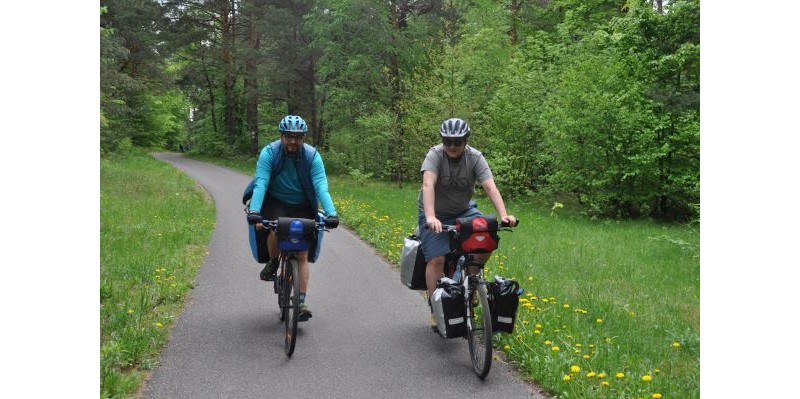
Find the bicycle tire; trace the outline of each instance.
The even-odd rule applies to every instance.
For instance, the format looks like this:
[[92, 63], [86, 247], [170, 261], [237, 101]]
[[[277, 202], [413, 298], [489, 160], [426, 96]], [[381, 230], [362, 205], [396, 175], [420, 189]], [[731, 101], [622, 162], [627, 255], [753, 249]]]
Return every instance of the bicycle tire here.
[[284, 283], [286, 280], [286, 265], [287, 261], [282, 258], [280, 266], [280, 271], [275, 278], [276, 292], [278, 294], [279, 316], [280, 321], [284, 322], [287, 312], [287, 305], [285, 285]]
[[287, 301], [285, 308], [285, 315], [284, 319], [285, 331], [285, 351], [287, 356], [291, 357], [295, 349], [296, 343], [296, 338], [300, 300], [299, 273], [299, 267], [297, 259], [291, 258], [286, 261], [287, 270], [286, 277], [284, 281], [284, 290]]
[[477, 305], [473, 305], [472, 298], [468, 298], [466, 305], [469, 309], [467, 314], [469, 315], [466, 336], [468, 342], [471, 361], [474, 370], [478, 377], [482, 379], [487, 376], [491, 367], [492, 357], [492, 327], [487, 294], [486, 283], [482, 278], [476, 285], [477, 290], [472, 290], [472, 295], [478, 295]]

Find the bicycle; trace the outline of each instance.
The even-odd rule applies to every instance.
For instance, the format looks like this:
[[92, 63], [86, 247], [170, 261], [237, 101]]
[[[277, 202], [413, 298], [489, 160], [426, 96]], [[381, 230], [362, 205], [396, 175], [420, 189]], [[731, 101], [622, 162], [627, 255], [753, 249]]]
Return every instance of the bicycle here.
[[[446, 232], [450, 235], [451, 243], [458, 243], [458, 247], [452, 252], [445, 256], [445, 275], [455, 280], [458, 284], [463, 286], [466, 321], [466, 331], [464, 337], [468, 343], [472, 367], [477, 376], [482, 379], [486, 377], [490, 371], [492, 359], [492, 318], [487, 287], [488, 283], [483, 276], [484, 263], [476, 262], [474, 254], [485, 253], [490, 251], [470, 250], [465, 250], [462, 245], [464, 241], [460, 240], [461, 226], [471, 222], [475, 217], [459, 219], [460, 224], [454, 225], [442, 225], [442, 232]], [[471, 235], [478, 234], [494, 234], [498, 231], [512, 231], [508, 223], [502, 222], [495, 224], [489, 223], [488, 230], [467, 232]], [[493, 215], [481, 215], [484, 219], [495, 220]]]
[[279, 217], [278, 220], [263, 220], [262, 225], [277, 234], [279, 251], [279, 271], [274, 281], [274, 291], [278, 296], [278, 303], [280, 311], [279, 319], [284, 322], [285, 329], [284, 340], [284, 349], [287, 356], [291, 357], [295, 349], [300, 299], [299, 253], [310, 250], [311, 240], [316, 239], [317, 231], [327, 231], [324, 221], [317, 222], [311, 219], [284, 217]]

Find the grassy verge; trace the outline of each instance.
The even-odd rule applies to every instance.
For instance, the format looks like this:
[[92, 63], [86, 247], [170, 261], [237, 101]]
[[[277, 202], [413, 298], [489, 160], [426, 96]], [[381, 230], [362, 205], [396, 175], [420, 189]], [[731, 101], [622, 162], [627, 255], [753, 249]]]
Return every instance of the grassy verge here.
[[214, 224], [214, 209], [210, 199], [193, 181], [170, 166], [143, 155], [134, 155], [126, 159], [101, 161], [100, 298], [100, 321], [101, 327], [100, 360], [101, 398], [134, 397], [147, 371], [157, 363], [158, 354], [166, 341], [172, 322], [182, 309], [187, 292], [191, 287], [206, 250]]
[[[487, 264], [487, 276], [499, 275], [516, 279], [524, 290], [514, 332], [496, 334], [497, 348], [528, 377], [561, 398], [699, 398], [699, 234], [695, 229], [681, 225], [661, 225], [645, 221], [614, 221], [592, 220], [576, 216], [572, 209], [545, 206], [538, 202], [509, 202], [506, 207], [523, 221], [512, 233], [501, 233], [500, 247]], [[344, 223], [397, 265], [403, 238], [412, 232], [416, 221], [416, 201], [418, 186], [414, 184], [401, 189], [389, 184], [368, 181], [362, 183], [345, 176], [334, 176], [329, 179], [333, 198]], [[252, 174], [253, 162], [230, 163], [226, 166]], [[487, 200], [478, 199], [479, 207], [486, 213], [495, 212]]]

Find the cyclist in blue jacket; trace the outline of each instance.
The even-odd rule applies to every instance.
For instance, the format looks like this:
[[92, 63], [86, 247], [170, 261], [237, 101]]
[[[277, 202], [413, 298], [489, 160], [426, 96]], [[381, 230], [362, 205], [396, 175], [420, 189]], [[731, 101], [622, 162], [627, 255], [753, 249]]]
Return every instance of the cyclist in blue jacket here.
[[[327, 227], [334, 228], [338, 226], [339, 220], [329, 190], [323, 161], [320, 154], [312, 146], [303, 143], [309, 128], [301, 116], [287, 115], [280, 122], [278, 126], [281, 138], [263, 147], [256, 164], [253, 194], [247, 214], [248, 222], [258, 230], [263, 228], [262, 219], [275, 220], [281, 217], [295, 217], [315, 220], [320, 202], [327, 217], [325, 222]], [[302, 252], [299, 258], [300, 288], [300, 307], [298, 317], [299, 321], [307, 321], [312, 315], [305, 301], [309, 277], [308, 252]], [[278, 267], [278, 245], [276, 235], [270, 232], [267, 242], [271, 259], [260, 273], [260, 280], [273, 281]]]

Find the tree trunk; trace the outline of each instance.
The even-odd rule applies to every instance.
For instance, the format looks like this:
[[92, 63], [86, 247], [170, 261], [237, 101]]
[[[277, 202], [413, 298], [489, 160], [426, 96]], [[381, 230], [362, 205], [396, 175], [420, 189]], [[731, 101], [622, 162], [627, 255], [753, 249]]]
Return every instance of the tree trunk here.
[[258, 80], [258, 65], [257, 56], [260, 46], [259, 31], [257, 21], [258, 17], [257, 6], [257, 0], [250, 0], [248, 12], [250, 18], [249, 23], [248, 46], [250, 51], [247, 58], [246, 65], [246, 78], [245, 82], [247, 97], [247, 124], [250, 135], [250, 151], [251, 155], [257, 155], [259, 150], [258, 136], [259, 134], [258, 107], [259, 103]]
[[224, 71], [224, 78], [223, 87], [225, 102], [224, 117], [224, 121], [228, 142], [230, 144], [234, 143], [237, 135], [236, 106], [235, 82], [236, 80], [235, 61], [233, 49], [236, 32], [236, 17], [235, 0], [223, 1], [223, 7], [221, 11], [222, 31], [222, 59]]
[[517, 44], [518, 40], [517, 26], [518, 24], [518, 16], [521, 5], [520, 0], [511, 0], [511, 24], [509, 33], [511, 45], [514, 46]]

